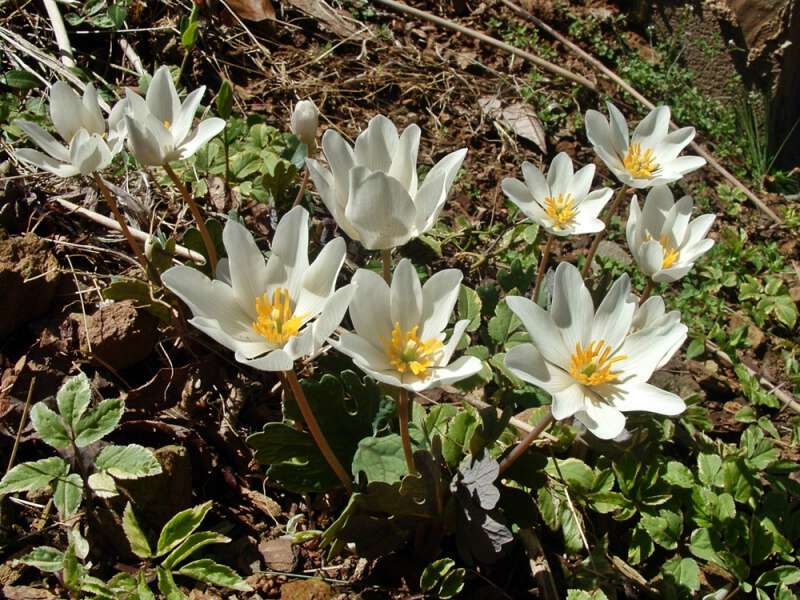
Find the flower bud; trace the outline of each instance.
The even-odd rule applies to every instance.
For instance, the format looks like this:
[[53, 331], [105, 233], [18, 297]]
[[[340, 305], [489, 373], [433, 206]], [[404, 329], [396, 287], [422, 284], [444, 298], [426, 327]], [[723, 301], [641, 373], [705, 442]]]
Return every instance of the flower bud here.
[[312, 100], [302, 100], [296, 104], [291, 117], [291, 131], [295, 136], [308, 146], [310, 155], [316, 151], [316, 134], [318, 123], [319, 112]]

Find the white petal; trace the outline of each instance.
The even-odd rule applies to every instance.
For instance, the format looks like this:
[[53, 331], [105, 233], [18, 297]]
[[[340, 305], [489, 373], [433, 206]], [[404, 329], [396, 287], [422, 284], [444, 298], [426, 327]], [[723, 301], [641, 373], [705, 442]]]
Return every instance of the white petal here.
[[692, 140], [695, 136], [695, 129], [692, 127], [684, 127], [670, 133], [662, 139], [654, 150], [659, 164], [674, 160], [680, 153]]
[[465, 319], [457, 322], [454, 326], [449, 339], [442, 350], [438, 363], [439, 366], [445, 366], [449, 363], [466, 330], [470, 320]]
[[50, 111], [51, 119], [56, 130], [65, 142], [69, 142], [82, 125], [81, 119], [83, 107], [80, 98], [65, 81], [58, 81], [50, 87]]
[[390, 315], [390, 288], [380, 275], [365, 269], [359, 269], [352, 278], [352, 282], [356, 284], [358, 292], [350, 302], [349, 313], [356, 333], [367, 340], [376, 347], [381, 347], [390, 340], [393, 325]]
[[555, 420], [563, 420], [585, 410], [586, 405], [591, 403], [587, 400], [583, 386], [571, 380], [571, 385], [561, 390], [555, 391], [552, 395], [551, 411]]
[[417, 190], [417, 174], [416, 170], [418, 150], [421, 132], [417, 125], [413, 124], [404, 130], [400, 138], [392, 159], [391, 167], [388, 172], [388, 174], [398, 180], [413, 198]]
[[[575, 172], [568, 186], [568, 191], [576, 201], [581, 203], [582, 206], [585, 201], [583, 199], [588, 195], [595, 172], [596, 168], [594, 164], [588, 164]], [[608, 191], [610, 196], [611, 190]]]
[[416, 207], [416, 220], [415, 225], [419, 235], [430, 229], [438, 218], [445, 203], [447, 196], [467, 153], [467, 149], [465, 148], [453, 152], [447, 155], [436, 164], [427, 175], [422, 185], [413, 199]]
[[126, 115], [125, 120], [128, 133], [128, 144], [131, 152], [140, 164], [147, 166], [161, 166], [164, 162], [164, 157], [161, 151], [158, 141], [146, 127]]
[[636, 302], [631, 299], [630, 286], [630, 280], [627, 274], [624, 274], [616, 280], [597, 309], [593, 323], [591, 336], [593, 340], [603, 340], [615, 351], [618, 347], [630, 328], [636, 306]]
[[173, 137], [179, 146], [189, 134], [195, 114], [205, 92], [205, 85], [201, 87], [189, 94], [184, 101], [174, 121], [170, 126]]
[[560, 330], [556, 326], [550, 314], [534, 302], [527, 298], [519, 296], [510, 296], [505, 299], [508, 307], [521, 321], [532, 341], [548, 362], [552, 363], [564, 369], [568, 368], [573, 347], [567, 348], [563, 343]]
[[325, 303], [319, 316], [314, 322], [312, 327], [314, 338], [315, 350], [319, 350], [322, 346], [339, 326], [357, 289], [356, 285], [350, 284], [339, 289], [329, 297]]
[[97, 94], [93, 84], [89, 83], [85, 88], [82, 101], [82, 113], [83, 121], [82, 125], [91, 133], [102, 135], [106, 133], [106, 122], [97, 99]]
[[311, 265], [305, 271], [303, 275], [302, 284], [295, 312], [299, 314], [308, 314], [315, 315], [320, 311], [333, 292], [346, 252], [346, 244], [342, 238], [335, 238], [325, 246]]
[[682, 413], [686, 408], [685, 402], [678, 396], [647, 383], [635, 383], [618, 387], [620, 395], [616, 396], [612, 402], [614, 407], [622, 412], [639, 411], [644, 411], [664, 415], [674, 416]]
[[669, 213], [674, 205], [674, 198], [672, 193], [668, 187], [663, 185], [656, 185], [648, 193], [642, 211], [643, 221], [645, 229], [653, 236], [657, 238], [661, 235]]
[[318, 344], [316, 342], [315, 330], [313, 325], [304, 328], [296, 335], [290, 338], [283, 347], [283, 349], [293, 361], [298, 359], [312, 356], [318, 352], [322, 347], [322, 343]]
[[609, 121], [615, 153], [622, 157], [626, 153], [629, 142], [629, 132], [626, 120], [621, 112], [613, 103], [608, 102], [607, 106], [609, 113]]
[[689, 223], [687, 236], [685, 241], [685, 245], [693, 245], [697, 243], [705, 237], [712, 226], [717, 216], [709, 213], [698, 217]]
[[398, 181], [379, 171], [371, 173], [363, 167], [356, 167], [350, 171], [349, 199], [345, 211], [346, 218], [358, 232], [360, 241], [369, 250], [387, 249], [405, 244], [412, 236], [416, 210], [410, 196]]
[[591, 296], [582, 279], [580, 273], [576, 267], [566, 262], [561, 262], [556, 269], [555, 280], [550, 313], [554, 323], [560, 331], [564, 344], [570, 351], [576, 347], [579, 342], [584, 349], [590, 341], [592, 322], [594, 315], [594, 308]]
[[547, 180], [542, 172], [532, 164], [526, 161], [522, 165], [522, 170], [525, 184], [535, 200], [539, 203], [543, 203], [545, 198], [551, 195], [549, 186]]
[[440, 387], [452, 384], [472, 376], [479, 372], [482, 368], [482, 364], [481, 360], [473, 356], [463, 356], [447, 366], [435, 368], [431, 377], [432, 381], [425, 389], [429, 389], [433, 387]]
[[602, 211], [611, 198], [614, 191], [608, 188], [600, 188], [589, 193], [579, 204], [579, 211], [582, 216], [596, 219]]
[[534, 197], [527, 186], [517, 179], [509, 178], [504, 178], [501, 183], [501, 187], [506, 196], [515, 204], [526, 217], [541, 225], [549, 226], [551, 221]]
[[176, 119], [180, 111], [180, 102], [168, 68], [167, 66], [162, 66], [156, 71], [151, 80], [146, 96], [146, 101], [149, 111], [162, 123], [166, 122], [172, 124]]
[[332, 173], [336, 186], [342, 189], [346, 192], [349, 185], [349, 172], [355, 165], [355, 160], [352, 149], [349, 145], [339, 133], [332, 129], [327, 129], [322, 137], [322, 145], [325, 156], [331, 168]]
[[241, 357], [258, 357], [274, 348], [262, 338], [256, 339], [252, 341], [232, 335], [215, 320], [197, 316], [187, 321], [193, 326], [218, 343], [235, 352], [237, 360], [241, 360]]
[[691, 270], [693, 263], [677, 266], [661, 270], [657, 273], [654, 274], [652, 278], [654, 282], [661, 283], [672, 283], [682, 278]]
[[80, 130], [78, 134], [74, 137], [70, 150], [70, 162], [84, 175], [89, 175], [106, 167], [110, 164], [112, 158], [111, 153], [106, 144], [98, 134], [89, 134], [84, 130]]
[[612, 406], [603, 402], [590, 402], [586, 402], [585, 410], [575, 414], [576, 418], [587, 427], [587, 429], [597, 437], [601, 439], [614, 439], [622, 432], [625, 426], [625, 417], [621, 412]]
[[650, 277], [661, 271], [663, 262], [664, 254], [663, 248], [660, 242], [655, 240], [650, 240], [643, 243], [639, 248], [637, 259], [637, 263], [644, 274]]
[[[599, 112], [595, 110], [587, 110], [585, 117], [585, 124], [587, 137], [596, 150], [601, 148], [610, 155], [617, 155], [617, 150], [611, 129], [608, 120]], [[607, 161], [601, 156], [606, 163]]]
[[[299, 296], [303, 278], [309, 265], [308, 258], [308, 212], [301, 205], [293, 208], [280, 219], [273, 237], [271, 248], [273, 255], [279, 258], [287, 277], [285, 285], [289, 290], [291, 299], [296, 302]], [[272, 274], [265, 275], [265, 281], [273, 282]]]
[[377, 115], [370, 120], [366, 129], [356, 139], [354, 154], [356, 162], [359, 166], [364, 166], [373, 171], [389, 172], [395, 150], [399, 142], [399, 137], [395, 125], [386, 117], [382, 115]]
[[399, 323], [401, 330], [405, 332], [420, 324], [422, 315], [423, 296], [420, 281], [412, 262], [407, 259], [402, 259], [394, 270], [391, 285], [391, 320], [393, 324]]
[[190, 136], [181, 142], [176, 137], [177, 143], [181, 144], [177, 149], [181, 160], [187, 159], [196, 153], [199, 149], [223, 130], [225, 126], [225, 120], [216, 117], [212, 117], [204, 120], [198, 124], [198, 126]]
[[628, 336], [619, 351], [619, 355], [624, 355], [626, 359], [617, 363], [621, 381], [625, 383], [632, 382], [646, 382], [658, 366], [666, 363], [685, 340], [688, 331], [685, 325], [679, 324], [645, 329]]
[[14, 123], [17, 126], [35, 142], [38, 146], [52, 157], [60, 161], [65, 162], [69, 161], [69, 151], [64, 145], [60, 143], [50, 134], [37, 124], [23, 120], [15, 120]]
[[341, 331], [339, 335], [338, 341], [332, 340], [330, 344], [339, 351], [352, 358], [361, 369], [363, 365], [375, 371], [381, 371], [392, 370], [385, 352], [372, 344], [370, 341], [361, 336], [345, 331]]
[[[571, 387], [576, 387], [576, 382], [568, 373], [546, 361], [539, 350], [532, 344], [525, 343], [512, 347], [506, 354], [504, 358], [504, 366], [522, 380], [537, 386], [551, 394], [556, 394], [564, 391]], [[573, 410], [570, 414], [556, 417], [561, 420], [572, 414]]]
[[293, 368], [294, 362], [291, 356], [284, 349], [276, 349], [259, 358], [250, 359], [237, 353], [236, 360], [246, 365], [262, 371], [288, 371]]
[[223, 230], [223, 242], [227, 252], [232, 288], [241, 309], [252, 319], [256, 318], [256, 298], [260, 298], [267, 291], [266, 268], [263, 256], [251, 234], [245, 226], [229, 218]]
[[15, 156], [22, 161], [49, 172], [57, 176], [65, 178], [77, 175], [80, 171], [75, 167], [68, 163], [61, 162], [36, 150], [28, 148], [22, 148], [15, 151]]
[[670, 231], [672, 240], [674, 241], [675, 247], [679, 247], [684, 241], [686, 237], [689, 222], [692, 213], [693, 203], [691, 196], [683, 196], [676, 204], [667, 227]]
[[704, 158], [697, 156], [681, 156], [663, 166], [664, 168], [679, 173], [681, 176], [705, 166], [706, 162]]
[[419, 336], [423, 341], [439, 335], [445, 328], [451, 316], [460, 291], [460, 284], [464, 275], [457, 269], [446, 269], [435, 274], [428, 279], [422, 288], [422, 306], [421, 323]]
[[573, 168], [572, 161], [567, 153], [561, 152], [556, 156], [552, 162], [548, 172], [547, 179], [551, 195], [556, 196], [563, 194], [569, 193], [573, 174]]
[[648, 147], [654, 145], [652, 142], [648, 144], [649, 140], [659, 140], [665, 137], [668, 133], [670, 118], [670, 110], [668, 106], [661, 105], [655, 108], [638, 124], [633, 133], [632, 138], [632, 142], [641, 141], [643, 146]]

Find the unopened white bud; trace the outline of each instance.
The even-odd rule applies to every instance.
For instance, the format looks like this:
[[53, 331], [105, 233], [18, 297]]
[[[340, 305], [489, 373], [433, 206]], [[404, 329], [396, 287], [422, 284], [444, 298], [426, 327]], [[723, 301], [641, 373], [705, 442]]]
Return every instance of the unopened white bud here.
[[302, 100], [295, 105], [291, 118], [291, 130], [294, 135], [309, 147], [309, 154], [314, 153], [316, 148], [316, 134], [318, 126], [319, 111], [312, 100]]

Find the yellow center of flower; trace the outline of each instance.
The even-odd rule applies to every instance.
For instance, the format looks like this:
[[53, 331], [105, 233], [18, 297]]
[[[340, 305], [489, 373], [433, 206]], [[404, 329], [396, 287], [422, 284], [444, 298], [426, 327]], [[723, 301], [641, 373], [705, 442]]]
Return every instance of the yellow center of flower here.
[[626, 355], [611, 356], [612, 348], [606, 344], [604, 340], [598, 340], [591, 343], [584, 349], [579, 341], [571, 358], [569, 371], [573, 378], [584, 385], [593, 386], [617, 381], [619, 372], [611, 370], [614, 364], [626, 359]]
[[171, 125], [171, 124], [169, 120], [164, 120], [162, 124], [165, 129], [169, 129]]
[[423, 378], [427, 376], [427, 371], [438, 358], [443, 346], [442, 342], [435, 337], [421, 342], [417, 334], [418, 325], [406, 331], [401, 330], [400, 323], [396, 322], [392, 331], [391, 339], [385, 342], [390, 364], [400, 373], [405, 373], [409, 371], [415, 375]]
[[666, 235], [662, 235], [659, 240], [663, 250], [662, 269], [669, 269], [679, 258], [680, 254], [678, 249], [671, 246]]
[[623, 161], [624, 166], [631, 176], [637, 178], [651, 178], [655, 172], [659, 170], [659, 165], [655, 162], [655, 158], [652, 149], [648, 148], [642, 151], [640, 143], [631, 143], [629, 146]]
[[276, 345], [281, 345], [297, 334], [304, 321], [305, 315], [294, 315], [288, 290], [284, 287], [274, 290], [271, 302], [267, 293], [255, 299], [257, 319], [253, 324], [253, 329], [271, 344]]
[[554, 228], [559, 229], [563, 229], [571, 224], [575, 218], [576, 212], [574, 205], [574, 199], [572, 195], [568, 193], [566, 194], [559, 194], [554, 197], [550, 196], [546, 197], [544, 201], [546, 213], [554, 223]]

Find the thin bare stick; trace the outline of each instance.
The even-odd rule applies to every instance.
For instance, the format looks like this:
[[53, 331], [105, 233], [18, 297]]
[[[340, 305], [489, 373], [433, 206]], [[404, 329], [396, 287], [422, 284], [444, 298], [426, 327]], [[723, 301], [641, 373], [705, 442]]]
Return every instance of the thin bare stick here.
[[519, 537], [523, 545], [528, 558], [531, 571], [535, 578], [542, 598], [546, 600], [558, 600], [560, 597], [547, 559], [540, 541], [533, 528], [521, 528], [519, 531]]
[[652, 279], [648, 279], [647, 283], [640, 297], [639, 304], [642, 305], [650, 296], [654, 288], [654, 282]]
[[131, 232], [117, 204], [115, 199], [102, 179], [97, 173], [93, 173], [93, 178], [97, 187], [115, 218], [123, 235], [126, 239], [138, 261], [147, 274], [148, 272], [148, 263], [142, 251]]
[[545, 70], [581, 85], [597, 93], [597, 86], [588, 79], [556, 65], [544, 59], [529, 52], [522, 50], [476, 30], [466, 27], [447, 19], [442, 18], [425, 11], [420, 10], [394, 0], [373, 0], [377, 3], [397, 11], [417, 17], [471, 37], [520, 57], [533, 63]]
[[408, 392], [403, 388], [398, 388], [399, 392], [398, 401], [398, 414], [399, 426], [404, 454], [408, 470], [410, 474], [416, 474], [417, 472], [414, 462], [413, 453], [409, 432], [409, 403]]
[[301, 182], [300, 187], [297, 194], [292, 206], [294, 207], [298, 206], [301, 202], [303, 200], [308, 183], [309, 177], [309, 172], [308, 167], [304, 167], [303, 176]]
[[308, 430], [326, 461], [337, 476], [349, 494], [353, 492], [351, 479], [334, 453], [320, 428], [296, 375], [293, 369], [284, 372], [285, 376]]
[[548, 409], [546, 416], [538, 423], [530, 431], [512, 450], [501, 462], [499, 468], [499, 473], [502, 474], [527, 450], [535, 439], [553, 422], [554, 418], [550, 409]]
[[[759, 374], [754, 370], [744, 363], [740, 363], [747, 371], [751, 376], [757, 378], [758, 382], [765, 388], [768, 393], [772, 393], [788, 407], [797, 413], [800, 413], [800, 402], [791, 394], [777, 387], [767, 379]], [[705, 346], [709, 351], [713, 353], [724, 363], [731, 367], [735, 365], [731, 357], [714, 343], [706, 339]]]
[[194, 199], [189, 191], [168, 163], [164, 163], [163, 168], [180, 192], [184, 200], [189, 207], [197, 226], [199, 232], [204, 243], [208, 257], [212, 277], [215, 275], [217, 260], [218, 259], [215, 247], [207, 228], [202, 214]]
[[391, 272], [392, 268], [391, 249], [385, 249], [381, 251], [382, 267], [382, 275], [385, 281], [391, 285]]
[[592, 262], [599, 246], [600, 242], [604, 239], [611, 221], [611, 220], [618, 210], [627, 190], [627, 186], [623, 185], [620, 189], [607, 210], [604, 220], [605, 225], [604, 229], [596, 233], [587, 255], [586, 261], [582, 270], [582, 276], [585, 280], [590, 271]]
[[[86, 217], [93, 221], [110, 229], [116, 231], [122, 231], [119, 223], [115, 220], [61, 198], [53, 198], [53, 200], [68, 210]], [[175, 254], [182, 257], [197, 263], [204, 264], [206, 259], [200, 254], [180, 245], [176, 245], [175, 250]], [[128, 228], [132, 236], [139, 241], [145, 242], [149, 239], [150, 235], [145, 232], [129, 226]]]
[[62, 63], [69, 68], [73, 68], [77, 65], [74, 60], [73, 50], [69, 38], [61, 13], [55, 0], [42, 0], [53, 30], [55, 39], [61, 55], [60, 58]]
[[554, 236], [548, 232], [547, 240], [541, 253], [538, 271], [536, 277], [534, 289], [530, 298], [536, 303], [538, 303], [539, 292], [551, 251], [554, 240]]
[[[584, 60], [650, 110], [655, 109], [655, 104], [645, 97], [618, 75], [599, 60], [525, 9], [509, 0], [500, 1], [519, 16], [530, 21], [563, 44], [572, 52]], [[759, 198], [746, 186], [719, 163], [706, 149], [694, 141], [689, 144], [692, 149], [705, 158], [709, 165], [730, 183], [739, 189], [754, 203], [756, 207], [778, 224], [782, 224], [782, 220]], [[678, 126], [672, 121], [669, 126], [675, 130]]]
[[13, 467], [21, 437], [27, 420], [27, 416], [30, 404], [32, 400], [36, 382], [36, 375], [33, 375], [30, 382], [26, 399], [13, 446], [9, 460], [6, 469], [6, 474]]

